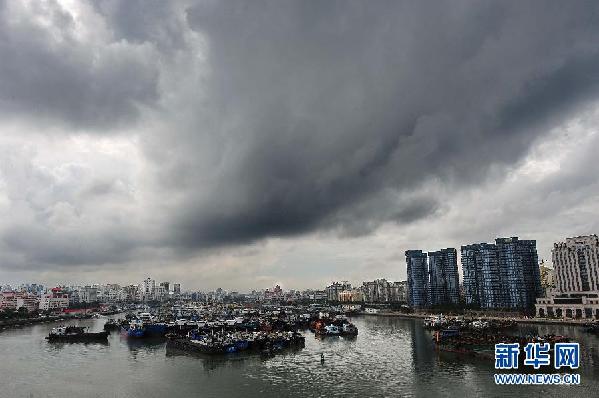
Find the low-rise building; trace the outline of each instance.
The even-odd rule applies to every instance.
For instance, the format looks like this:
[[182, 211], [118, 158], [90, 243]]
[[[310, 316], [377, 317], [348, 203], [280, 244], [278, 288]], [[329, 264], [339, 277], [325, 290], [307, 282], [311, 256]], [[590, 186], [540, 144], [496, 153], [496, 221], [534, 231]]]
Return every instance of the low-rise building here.
[[338, 301], [343, 302], [362, 302], [363, 300], [363, 294], [361, 290], [357, 289], [349, 289], [351, 290], [346, 290], [339, 292], [338, 297]]
[[536, 313], [538, 317], [547, 318], [599, 319], [599, 292], [582, 294], [572, 293], [563, 293], [553, 292], [547, 297], [537, 299], [536, 308]]
[[37, 311], [39, 303], [38, 297], [25, 291], [21, 292], [6, 292], [0, 293], [0, 310], [6, 309], [10, 309], [17, 310], [23, 307], [29, 312]]
[[11, 309], [15, 309], [16, 311], [17, 305], [17, 299], [16, 292], [8, 291], [0, 293], [0, 310]]
[[32, 294], [24, 293], [25, 294], [18, 295], [16, 301], [16, 309], [25, 308], [29, 312], [36, 312], [39, 307], [39, 301], [38, 297]]
[[395, 282], [388, 281], [385, 279], [377, 279], [373, 281], [364, 282], [361, 288], [363, 295], [363, 301], [371, 303], [399, 303], [397, 302], [405, 303], [407, 300], [407, 281]]
[[98, 300], [98, 288], [90, 286], [86, 286], [80, 290], [79, 294], [80, 298], [80, 302], [91, 303], [97, 302]]
[[40, 299], [39, 305], [39, 309], [45, 311], [49, 311], [60, 310], [69, 307], [69, 299], [68, 295], [60, 288], [53, 288], [50, 292], [42, 295]]
[[341, 282], [334, 282], [330, 285], [326, 287], [327, 299], [329, 301], [341, 301], [340, 296], [339, 296], [341, 292], [348, 291], [352, 289], [352, 287], [350, 283], [346, 281]]

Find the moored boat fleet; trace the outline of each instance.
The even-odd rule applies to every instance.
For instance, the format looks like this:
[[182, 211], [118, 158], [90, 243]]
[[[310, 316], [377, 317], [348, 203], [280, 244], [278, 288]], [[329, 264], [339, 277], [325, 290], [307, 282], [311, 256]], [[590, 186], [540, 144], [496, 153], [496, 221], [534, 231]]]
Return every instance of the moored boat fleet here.
[[111, 332], [118, 332], [125, 339], [166, 338], [167, 349], [171, 349], [212, 355], [245, 352], [258, 352], [265, 355], [273, 354], [289, 349], [300, 349], [304, 347], [306, 330], [312, 331], [316, 337], [338, 336], [351, 337], [357, 336], [358, 330], [345, 314], [329, 309], [295, 306], [246, 308], [241, 306], [221, 305], [212, 304], [193, 308], [182, 308], [175, 306], [168, 308], [144, 308], [136, 313], [131, 312], [121, 319], [106, 318], [102, 334], [106, 336]]
[[568, 337], [559, 335], [547, 335], [543, 336], [533, 335], [527, 335], [523, 336], [509, 333], [516, 325], [515, 321], [507, 320], [482, 320], [444, 317], [440, 315], [431, 317], [425, 319], [424, 324], [425, 329], [433, 331], [432, 339], [434, 346], [438, 351], [442, 351], [488, 358], [493, 358], [495, 353], [495, 344], [504, 343], [518, 343], [521, 349], [529, 343], [552, 343], [558, 343], [571, 341]]
[[424, 319], [424, 328], [430, 330], [441, 330], [450, 328], [464, 330], [482, 330], [495, 331], [504, 330], [517, 327], [517, 323], [513, 320], [509, 319], [495, 320], [474, 319], [474, 318], [469, 319], [459, 316], [452, 317], [441, 314], [428, 317]]
[[272, 331], [268, 332], [260, 331], [245, 332], [239, 331], [232, 332], [223, 330], [209, 333], [203, 332], [199, 330], [192, 330], [185, 336], [174, 334], [167, 334], [167, 349], [170, 348], [199, 353], [212, 355], [217, 354], [228, 354], [242, 352], [259, 352], [263, 354], [270, 355], [285, 349], [300, 349], [304, 347], [305, 341], [305, 337], [300, 333], [296, 331]]

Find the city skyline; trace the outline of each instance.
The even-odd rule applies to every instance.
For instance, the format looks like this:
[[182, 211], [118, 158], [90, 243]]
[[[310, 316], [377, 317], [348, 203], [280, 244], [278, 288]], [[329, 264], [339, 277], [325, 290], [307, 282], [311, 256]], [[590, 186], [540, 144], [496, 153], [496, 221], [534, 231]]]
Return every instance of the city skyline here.
[[549, 261], [552, 244], [564, 237], [599, 232], [599, 166], [595, 160], [598, 144], [599, 55], [594, 5], [580, 1], [565, 7], [546, 7], [518, 2], [472, 3], [379, 2], [365, 10], [361, 2], [259, 2], [252, 8], [241, 2], [156, 2], [149, 6], [133, 2], [59, 2], [2, 2], [0, 15], [0, 211], [0, 281], [77, 282], [138, 280], [143, 274], [208, 289], [226, 285], [235, 290], [277, 285], [304, 288], [324, 285], [339, 278], [360, 282], [380, 277], [405, 281], [404, 252], [414, 247], [432, 250], [511, 235], [538, 241], [538, 256]]
[[[39, 284], [47, 287], [62, 286], [86, 286], [116, 284], [124, 286], [129, 285], [141, 285], [148, 276], [140, 276], [142, 282], [116, 278], [114, 275], [107, 280], [89, 280], [85, 282], [68, 280], [46, 282], [39, 280], [16, 280], [11, 282], [7, 280], [0, 280], [0, 287], [3, 285], [11, 285], [18, 286], [32, 284]], [[357, 285], [369, 280], [386, 279], [390, 281], [407, 282], [408, 278], [408, 273], [405, 267], [405, 257], [399, 265], [400, 270], [405, 274], [404, 278], [396, 279], [390, 278], [386, 275], [379, 275], [361, 280], [351, 280], [342, 275], [338, 275], [327, 281], [323, 285], [319, 285], [304, 287], [284, 286], [285, 290], [318, 290], [330, 283], [335, 283], [341, 281], [348, 282], [353, 285]], [[283, 285], [279, 283], [274, 283], [276, 284], [253, 287], [242, 286], [241, 289], [234, 287], [229, 287], [225, 284], [216, 286], [204, 287], [190, 286], [189, 291], [212, 291], [220, 288], [229, 291], [238, 291], [267, 290], [275, 286]], [[422, 252], [425, 256], [425, 262], [428, 268], [428, 260], [427, 255], [440, 253], [451, 249], [456, 250], [452, 246], [444, 249], [430, 251], [417, 249], [410, 249], [406, 252]], [[462, 256], [458, 255], [456, 260], [458, 269], [458, 278], [461, 287], [463, 281], [463, 277]], [[543, 265], [553, 269], [553, 263], [551, 253], [548, 262], [544, 258], [538, 257], [538, 266]], [[475, 242], [467, 243], [466, 246], [489, 245], [486, 241]], [[166, 280], [171, 281], [169, 278], [157, 279], [152, 279], [157, 283], [161, 283]], [[573, 239], [577, 237], [573, 236], [566, 239]]]

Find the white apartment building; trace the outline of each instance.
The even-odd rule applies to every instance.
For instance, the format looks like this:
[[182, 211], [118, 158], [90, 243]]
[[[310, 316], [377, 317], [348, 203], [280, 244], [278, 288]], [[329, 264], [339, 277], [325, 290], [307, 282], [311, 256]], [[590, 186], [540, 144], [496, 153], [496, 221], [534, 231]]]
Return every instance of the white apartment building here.
[[61, 309], [68, 308], [69, 304], [69, 299], [68, 295], [58, 288], [54, 288], [50, 293], [43, 294], [40, 299], [39, 306], [40, 310], [48, 311]]
[[595, 235], [568, 238], [563, 242], [556, 242], [552, 251], [552, 256], [554, 268], [556, 289], [546, 297], [537, 299], [535, 306], [537, 316], [542, 317], [575, 318], [592, 318], [599, 319], [599, 237]]
[[38, 310], [39, 306], [39, 302], [38, 298], [34, 295], [30, 294], [24, 294], [17, 297], [16, 302], [16, 306], [17, 310], [23, 307], [29, 312], [34, 312]]

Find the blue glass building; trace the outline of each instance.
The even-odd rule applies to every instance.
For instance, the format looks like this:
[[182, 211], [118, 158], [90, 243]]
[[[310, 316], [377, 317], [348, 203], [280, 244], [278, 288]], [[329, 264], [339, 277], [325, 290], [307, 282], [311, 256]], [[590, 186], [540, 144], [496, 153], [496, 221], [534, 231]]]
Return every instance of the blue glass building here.
[[497, 308], [502, 308], [503, 302], [502, 281], [497, 260], [497, 248], [495, 244], [482, 243], [461, 246], [461, 258], [463, 274], [463, 281], [465, 300], [466, 304], [486, 309]]
[[427, 254], [422, 252], [421, 250], [409, 250], [405, 252], [407, 268], [408, 292], [408, 304], [414, 308], [424, 308], [429, 306], [429, 276], [427, 264]]
[[459, 280], [457, 264], [457, 251], [453, 248], [448, 248], [437, 251], [428, 253], [429, 277], [429, 302], [431, 306], [454, 304], [459, 304]]
[[536, 240], [520, 240], [516, 237], [510, 238], [497, 238], [495, 244], [482, 243], [463, 246], [461, 248], [464, 290], [466, 303], [486, 309], [524, 309], [534, 307], [536, 298], [541, 296], [542, 292], [536, 247]]

